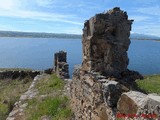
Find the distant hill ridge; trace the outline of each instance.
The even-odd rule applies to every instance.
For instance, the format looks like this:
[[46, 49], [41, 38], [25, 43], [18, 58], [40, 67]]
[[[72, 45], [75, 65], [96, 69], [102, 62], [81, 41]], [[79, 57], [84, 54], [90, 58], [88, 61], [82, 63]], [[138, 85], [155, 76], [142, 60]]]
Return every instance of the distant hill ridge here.
[[37, 38], [69, 38], [76, 39], [81, 38], [81, 35], [74, 34], [70, 34], [56, 33], [51, 33], [37, 32], [24, 32], [10, 31], [0, 31], [0, 37], [22, 37]]
[[130, 37], [131, 39], [135, 39], [146, 40], [160, 40], [160, 37], [151, 35], [140, 34], [136, 33], [132, 33]]
[[[78, 34], [80, 35], [76, 34], [71, 34], [57, 33], [53, 33], [37, 32], [26, 32], [10, 31], [0, 31], [0, 37], [21, 37], [36, 38], [66, 38], [77, 39], [81, 39], [82, 37], [82, 35]], [[151, 35], [147, 35], [135, 33], [132, 33], [130, 37], [131, 39], [146, 40], [160, 40], [160, 37], [155, 36]]]

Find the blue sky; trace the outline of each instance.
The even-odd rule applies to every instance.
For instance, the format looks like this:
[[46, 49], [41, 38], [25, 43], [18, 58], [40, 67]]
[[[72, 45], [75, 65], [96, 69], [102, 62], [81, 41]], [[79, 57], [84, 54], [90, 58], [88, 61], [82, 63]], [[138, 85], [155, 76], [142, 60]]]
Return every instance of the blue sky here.
[[134, 22], [132, 26], [132, 33], [148, 34], [153, 35], [160, 36], [160, 0], [0, 0], [0, 30], [18, 31], [37, 32], [63, 33], [81, 34], [84, 22], [86, 20], [98, 13], [105, 11], [117, 6], [128, 13], [129, 19], [134, 19]]

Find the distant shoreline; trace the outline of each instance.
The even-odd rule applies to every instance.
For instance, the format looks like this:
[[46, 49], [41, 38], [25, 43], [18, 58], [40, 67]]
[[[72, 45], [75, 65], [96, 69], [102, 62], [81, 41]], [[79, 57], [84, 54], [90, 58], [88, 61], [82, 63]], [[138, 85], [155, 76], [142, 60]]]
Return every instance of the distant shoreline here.
[[61, 33], [62, 34], [58, 33], [45, 33], [31, 32], [23, 32], [9, 31], [0, 31], [0, 37], [9, 37], [24, 38], [66, 38], [73, 39], [82, 38], [82, 35], [73, 34], [69, 34]]
[[17, 37], [8, 37], [10, 36], [3, 37], [5, 36], [1, 37], [0, 35], [0, 38], [34, 38], [32, 39], [36, 38], [34, 39], [39, 38], [47, 38], [52, 39], [52, 38], [65, 39], [81, 39], [83, 38], [78, 38], [66, 37], [67, 38], [63, 37], [19, 37], [21, 36]]
[[[0, 36], [0, 38], [53, 38], [66, 39], [82, 39], [82, 37], [68, 37], [70, 36], [64, 37], [59, 36], [57, 37], [38, 37], [24, 36]], [[129, 38], [132, 40], [140, 40], [151, 41], [160, 42], [160, 39], [153, 39], [139, 38]]]
[[160, 39], [147, 38], [130, 38], [131, 40], [135, 39], [133, 40], [147, 40], [158, 41], [159, 43]]

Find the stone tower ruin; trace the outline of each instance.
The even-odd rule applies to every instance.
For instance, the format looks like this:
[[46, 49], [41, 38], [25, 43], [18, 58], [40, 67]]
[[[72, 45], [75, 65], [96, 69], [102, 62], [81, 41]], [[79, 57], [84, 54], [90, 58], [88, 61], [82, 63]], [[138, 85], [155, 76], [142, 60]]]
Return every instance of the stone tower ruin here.
[[59, 77], [63, 79], [68, 79], [69, 77], [69, 69], [68, 71], [69, 67], [69, 66], [67, 62], [67, 52], [63, 51], [60, 51], [54, 54], [54, 70], [55, 72], [58, 76]]
[[115, 76], [124, 71], [127, 69], [127, 65], [129, 64], [129, 60], [127, 55], [127, 51], [129, 47], [130, 43], [130, 39], [129, 39], [131, 27], [133, 20], [128, 20], [128, 16], [126, 12], [121, 11], [120, 8], [117, 7], [105, 13], [97, 14], [96, 15], [85, 22], [83, 30], [83, 41], [82, 39], [83, 47], [83, 56], [82, 69], [86, 71], [90, 71], [99, 72], [103, 74], [104, 75], [113, 75]]

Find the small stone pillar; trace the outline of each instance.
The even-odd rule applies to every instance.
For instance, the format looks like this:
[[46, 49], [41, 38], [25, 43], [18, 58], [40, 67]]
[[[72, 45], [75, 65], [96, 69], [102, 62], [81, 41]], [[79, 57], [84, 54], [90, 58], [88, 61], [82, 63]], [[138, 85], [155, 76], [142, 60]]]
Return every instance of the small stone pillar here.
[[67, 62], [67, 52], [63, 51], [60, 51], [54, 54], [54, 68], [55, 72], [60, 78], [64, 79], [68, 79], [69, 77], [69, 69], [68, 71], [69, 66]]
[[129, 47], [130, 43], [130, 39], [129, 39], [131, 27], [133, 20], [128, 20], [128, 16], [127, 13], [121, 10], [117, 7], [115, 7], [115, 8], [105, 13], [96, 14], [96, 15], [85, 22], [83, 30], [83, 38], [82, 42], [83, 46], [83, 56], [82, 69], [85, 71], [101, 72], [104, 75], [116, 75], [126, 70], [129, 63], [129, 60], [127, 55], [127, 51]]

